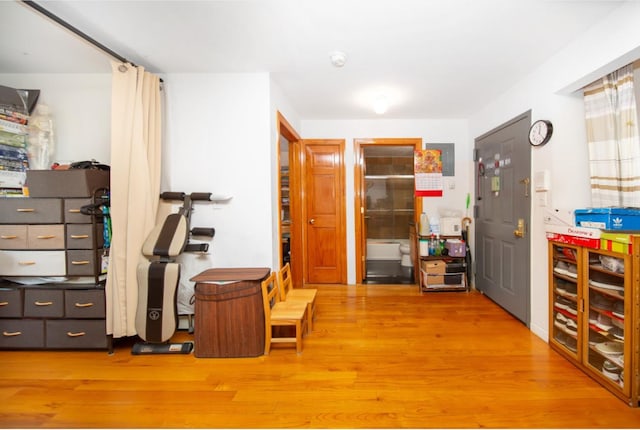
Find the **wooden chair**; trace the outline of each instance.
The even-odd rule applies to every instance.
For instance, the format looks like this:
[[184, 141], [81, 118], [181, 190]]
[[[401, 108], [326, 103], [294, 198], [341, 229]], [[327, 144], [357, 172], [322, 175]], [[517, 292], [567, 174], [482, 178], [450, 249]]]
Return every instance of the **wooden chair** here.
[[278, 271], [278, 281], [281, 297], [281, 301], [288, 303], [295, 302], [302, 302], [306, 304], [307, 308], [307, 325], [308, 333], [312, 331], [316, 313], [316, 303], [317, 289], [305, 288], [293, 288], [293, 284], [289, 262], [287, 263]]
[[[280, 300], [280, 294], [277, 281], [277, 274], [273, 272], [261, 283], [265, 320], [265, 346], [264, 355], [269, 354], [272, 343], [295, 343], [297, 354], [302, 353], [302, 337], [306, 327], [307, 318], [306, 314], [307, 308], [306, 304], [301, 302], [295, 303], [285, 303]], [[279, 327], [282, 326], [295, 327], [295, 337], [273, 337], [273, 327]]]

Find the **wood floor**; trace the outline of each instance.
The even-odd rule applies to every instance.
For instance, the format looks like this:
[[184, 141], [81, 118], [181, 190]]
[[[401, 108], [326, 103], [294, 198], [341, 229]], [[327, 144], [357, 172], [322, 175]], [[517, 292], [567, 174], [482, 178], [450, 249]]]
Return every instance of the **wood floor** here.
[[[34, 427], [65, 428], [274, 428], [297, 427], [322, 428], [481, 428], [640, 428], [640, 409], [628, 406], [555, 353], [540, 339], [480, 293], [430, 293], [420, 295], [415, 286], [362, 286], [319, 286], [317, 318], [314, 332], [305, 338], [302, 355], [287, 347], [274, 347], [269, 356], [231, 359], [199, 358], [192, 355], [131, 355], [130, 340], [119, 340], [112, 356], [103, 351], [76, 352], [46, 351], [0, 351], [0, 426], [7, 428]], [[188, 333], [178, 332], [176, 340], [189, 339]]]

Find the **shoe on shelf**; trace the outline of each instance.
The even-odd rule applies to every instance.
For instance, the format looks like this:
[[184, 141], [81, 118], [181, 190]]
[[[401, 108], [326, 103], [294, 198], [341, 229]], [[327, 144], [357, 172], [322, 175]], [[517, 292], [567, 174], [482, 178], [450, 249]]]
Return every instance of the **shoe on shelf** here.
[[603, 314], [599, 314], [597, 321], [595, 325], [599, 328], [605, 331], [609, 330], [613, 327], [611, 318], [608, 316]]
[[624, 320], [624, 301], [618, 300], [613, 304], [612, 315], [620, 319]]
[[577, 325], [575, 321], [569, 318], [569, 319], [566, 320], [566, 324], [565, 325], [566, 329], [570, 334], [577, 335]]
[[568, 271], [567, 276], [578, 279], [577, 278], [577, 266], [574, 264], [568, 264]]
[[598, 310], [611, 311], [613, 310], [614, 300], [607, 297], [601, 294], [594, 293], [590, 295], [590, 306]]
[[562, 261], [558, 261], [555, 266], [553, 270], [557, 273], [567, 276], [569, 275], [569, 266], [566, 262]]

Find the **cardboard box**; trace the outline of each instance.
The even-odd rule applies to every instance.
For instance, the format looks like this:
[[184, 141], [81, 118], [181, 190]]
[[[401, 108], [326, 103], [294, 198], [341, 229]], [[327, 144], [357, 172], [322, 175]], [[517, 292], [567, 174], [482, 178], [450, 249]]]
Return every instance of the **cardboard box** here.
[[432, 285], [443, 284], [445, 283], [444, 276], [446, 272], [446, 265], [445, 261], [441, 260], [430, 260], [426, 261], [421, 261], [421, 269], [423, 273], [423, 281], [425, 286]]
[[600, 243], [600, 249], [616, 252], [624, 254], [632, 254], [632, 243], [634, 234], [618, 232], [603, 232], [601, 236]]
[[628, 231], [635, 230], [640, 230], [640, 209], [630, 208], [590, 208], [586, 209], [575, 209], [575, 221], [577, 226], [584, 227], [596, 228], [604, 230], [624, 230]]
[[56, 197], [65, 198], [92, 197], [95, 191], [102, 188], [109, 188], [110, 184], [110, 171], [94, 169], [72, 169], [70, 170], [28, 170], [26, 180], [30, 197]]
[[545, 227], [545, 231], [549, 233], [555, 233], [560, 234], [587, 238], [592, 239], [597, 239], [601, 237], [601, 230], [596, 228], [573, 226], [562, 225], [546, 224]]
[[600, 239], [594, 238], [593, 239], [575, 236], [547, 232], [546, 236], [549, 241], [586, 247], [596, 249], [600, 249]]

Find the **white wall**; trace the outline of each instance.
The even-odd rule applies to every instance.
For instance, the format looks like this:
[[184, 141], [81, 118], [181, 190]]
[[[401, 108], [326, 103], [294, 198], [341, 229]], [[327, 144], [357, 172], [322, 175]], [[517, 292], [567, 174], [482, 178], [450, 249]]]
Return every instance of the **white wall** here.
[[39, 102], [49, 105], [54, 121], [54, 128], [56, 147], [53, 161], [78, 161], [94, 159], [105, 164], [110, 164], [110, 126], [111, 74], [0, 74], [0, 84], [8, 87], [41, 90]]
[[[590, 205], [589, 170], [582, 94], [566, 91], [588, 83], [605, 73], [609, 72], [640, 56], [640, 32], [637, 24], [640, 20], [640, 2], [627, 2], [556, 55], [507, 92], [471, 117], [469, 122], [472, 139], [481, 135], [527, 110], [532, 109], [532, 119], [550, 119], [554, 125], [554, 136], [546, 146], [533, 149], [531, 170], [533, 175], [537, 171], [549, 170], [551, 177], [551, 208], [572, 210]], [[531, 330], [543, 339], [548, 339], [548, 311], [547, 242], [545, 237], [543, 218], [546, 209], [532, 202], [531, 227]]]
[[446, 178], [443, 198], [423, 198], [423, 208], [428, 214], [443, 209], [457, 209], [464, 212], [467, 192], [471, 192], [473, 187], [471, 173], [473, 169], [472, 154], [467, 120], [461, 119], [439, 120], [420, 119], [409, 120], [302, 120], [300, 134], [305, 139], [346, 139], [345, 162], [346, 166], [347, 244], [347, 279], [350, 284], [356, 283], [355, 272], [356, 268], [355, 255], [354, 182], [354, 138], [422, 138], [425, 143], [455, 143], [455, 177]]
[[[209, 255], [206, 262], [197, 261], [197, 268], [208, 267], [271, 267], [273, 234], [271, 139], [269, 88], [268, 74], [169, 74], [165, 77], [167, 133], [166, 137], [164, 190], [189, 192], [211, 192], [218, 195], [232, 195], [232, 199], [225, 203], [195, 204], [192, 220], [192, 227], [215, 227], [216, 237], [210, 242]], [[188, 258], [184, 258], [187, 272], [191, 272]]]

